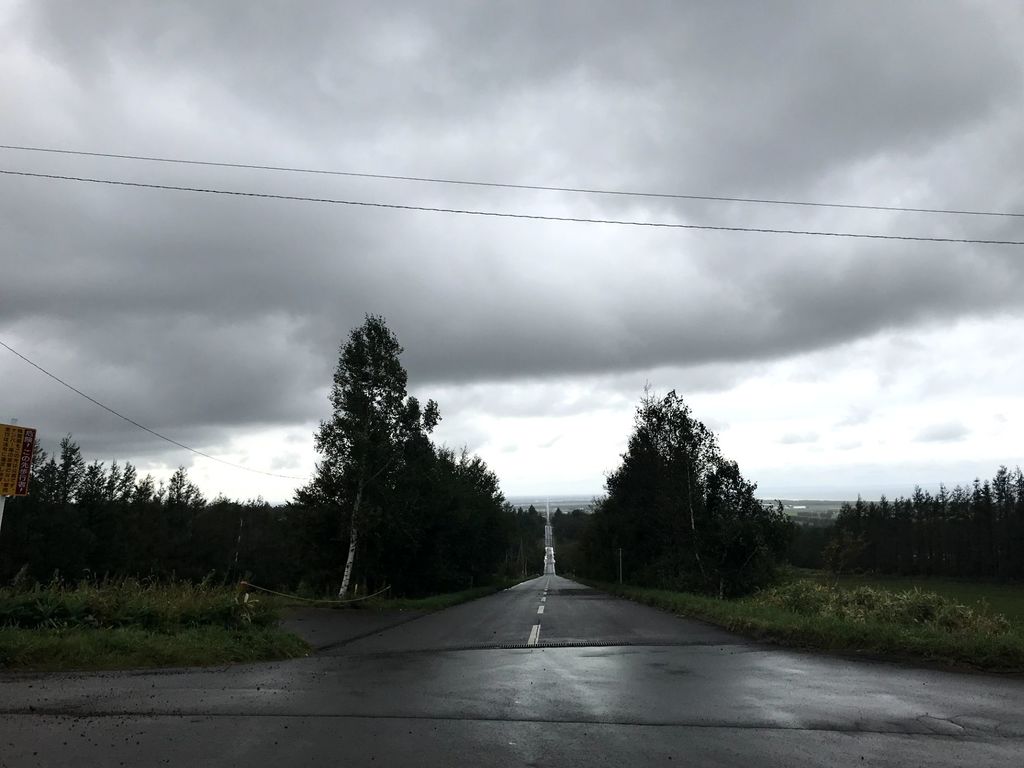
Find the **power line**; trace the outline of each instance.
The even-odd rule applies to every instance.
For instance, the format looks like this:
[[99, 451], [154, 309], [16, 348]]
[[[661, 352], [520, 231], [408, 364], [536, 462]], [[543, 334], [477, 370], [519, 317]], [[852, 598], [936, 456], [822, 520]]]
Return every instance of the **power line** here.
[[22, 360], [57, 382], [94, 404], [138, 428], [160, 439], [200, 456], [230, 467], [277, 478], [296, 480], [304, 480], [307, 478], [280, 474], [265, 471], [230, 462], [203, 452], [164, 435], [130, 418], [98, 401], [34, 362], [1, 340], [0, 345]]
[[141, 155], [96, 152], [31, 146], [0, 144], [0, 148], [20, 151], [201, 166], [284, 172], [357, 178], [467, 186], [614, 196], [722, 202], [862, 210], [957, 215], [1024, 218], [1024, 213], [1017, 212], [896, 206], [808, 201], [780, 199], [740, 197], [620, 190], [593, 188], [507, 183], [445, 178], [321, 169], [260, 164], [236, 163]]
[[942, 237], [806, 230], [754, 227], [707, 225], [635, 220], [591, 218], [438, 207], [290, 195], [138, 182], [110, 179], [38, 173], [0, 169], [0, 174], [16, 176], [140, 188], [292, 201], [399, 210], [455, 214], [486, 217], [562, 222], [632, 226], [674, 229], [797, 235], [826, 237], [947, 243], [1019, 246], [1024, 245], [1024, 241]]

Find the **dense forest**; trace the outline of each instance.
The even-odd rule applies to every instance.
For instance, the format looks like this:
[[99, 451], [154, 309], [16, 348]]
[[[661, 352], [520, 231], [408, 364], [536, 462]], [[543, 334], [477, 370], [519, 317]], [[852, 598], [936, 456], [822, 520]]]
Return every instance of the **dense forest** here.
[[[585, 524], [576, 516], [556, 521], [556, 531], [578, 539], [568, 547], [568, 558], [559, 556], [559, 566], [607, 582], [618, 578], [620, 554], [622, 561], [622, 578], [629, 583], [707, 593], [722, 597], [747, 593], [770, 582], [783, 558], [792, 529], [779, 505], [764, 504], [755, 497], [756, 486], [743, 477], [736, 463], [722, 456], [715, 434], [696, 418], [674, 390], [659, 398], [647, 391], [637, 409], [634, 425], [621, 466], [608, 477], [605, 495]], [[561, 552], [561, 539], [556, 537], [556, 553]]]
[[[534, 508], [519, 509], [505, 502], [495, 475], [478, 456], [436, 445], [429, 436], [442, 417], [437, 403], [408, 396], [400, 345], [381, 317], [369, 316], [342, 345], [330, 395], [332, 411], [313, 437], [321, 458], [312, 477], [287, 505], [272, 506], [264, 501], [207, 500], [181, 467], [165, 485], [139, 473], [131, 464], [87, 462], [69, 434], [52, 457], [37, 449], [33, 459], [30, 496], [8, 499], [0, 545], [0, 580], [131, 576], [251, 582], [310, 594], [370, 592], [389, 585], [396, 594], [413, 596], [478, 586], [499, 577], [524, 577], [541, 571], [544, 519]], [[835, 570], [998, 579], [1024, 579], [1024, 474], [1001, 467], [992, 480], [930, 494], [919, 489], [911, 497], [845, 505], [832, 526], [798, 526], [785, 517], [780, 504], [763, 504], [735, 462], [723, 457], [715, 436], [673, 391], [660, 398], [647, 391], [639, 404], [621, 465], [607, 478], [606, 493], [591, 512], [555, 510], [553, 521], [558, 572], [611, 582], [621, 577], [631, 583], [701, 592], [722, 597], [744, 594], [770, 583], [782, 563]]]
[[[259, 499], [241, 502], [221, 497], [207, 501], [181, 468], [163, 485], [149, 476], [139, 477], [133, 465], [85, 463], [79, 446], [69, 435], [52, 458], [37, 450], [30, 495], [8, 499], [0, 539], [0, 581], [9, 582], [24, 566], [23, 576], [46, 583], [57, 572], [65, 579], [127, 575], [198, 580], [209, 576], [221, 583], [245, 578], [272, 588], [298, 589], [310, 595], [337, 589], [341, 577], [346, 543], [335, 511], [297, 503], [273, 506]], [[432, 456], [407, 477], [415, 480], [419, 498], [411, 498], [413, 483], [403, 484], [407, 492], [368, 529], [353, 578], [363, 592], [387, 584], [398, 594], [414, 595], [472, 586], [497, 575], [511, 577], [540, 571], [543, 548], [543, 517], [538, 513], [511, 507], [497, 494], [494, 479], [479, 458], [436, 447]]]
[[133, 465], [87, 463], [73, 438], [65, 437], [56, 456], [36, 452], [29, 496], [9, 500], [0, 543], [0, 578], [7, 580], [16, 574], [47, 581], [58, 571], [65, 578], [133, 576], [229, 581], [244, 578], [261, 585], [321, 594], [330, 589], [343, 595], [391, 586], [396, 595], [419, 595], [476, 586], [494, 579], [539, 572], [543, 559], [543, 519], [536, 511], [521, 511], [505, 503], [496, 477], [479, 457], [435, 445], [428, 436], [442, 416], [433, 400], [423, 406], [406, 392], [406, 373], [399, 360], [402, 349], [382, 318], [369, 315], [342, 346], [330, 398], [333, 412], [313, 437], [321, 456], [314, 475], [289, 504], [274, 507], [258, 499], [247, 503], [220, 498], [208, 501], [180, 467], [165, 485], [139, 475]]
[[[844, 505], [826, 539], [823, 558], [829, 557], [828, 542], [834, 542], [832, 558], [844, 556], [843, 569], [895, 574], [948, 576], [992, 580], [1019, 580], [1024, 578], [1024, 475], [1019, 468], [1010, 472], [1005, 466], [999, 468], [991, 480], [976, 480], [971, 487], [941, 488], [934, 494], [918, 489], [909, 497]], [[834, 552], [840, 542], [846, 552]]]

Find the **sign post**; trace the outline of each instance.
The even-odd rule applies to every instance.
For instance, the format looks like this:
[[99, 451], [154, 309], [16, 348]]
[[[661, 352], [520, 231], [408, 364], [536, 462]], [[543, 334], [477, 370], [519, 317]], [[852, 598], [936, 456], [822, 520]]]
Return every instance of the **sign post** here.
[[2, 528], [3, 510], [6, 496], [28, 496], [33, 451], [36, 438], [36, 430], [9, 424], [0, 424], [0, 528]]

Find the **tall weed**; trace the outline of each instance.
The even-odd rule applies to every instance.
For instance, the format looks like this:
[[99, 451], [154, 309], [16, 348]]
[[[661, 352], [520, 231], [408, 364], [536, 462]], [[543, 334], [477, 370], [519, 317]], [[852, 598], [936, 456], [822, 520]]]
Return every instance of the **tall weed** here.
[[197, 584], [181, 581], [161, 582], [132, 579], [82, 581], [70, 586], [56, 578], [47, 585], [36, 585], [26, 589], [22, 584], [0, 589], [0, 627], [51, 629], [134, 627], [159, 631], [172, 631], [190, 627], [217, 626], [231, 629], [254, 625], [269, 626], [278, 619], [272, 602], [238, 599], [233, 589], [211, 585], [209, 578]]
[[1010, 623], [1003, 615], [974, 609], [938, 594], [914, 589], [896, 592], [864, 586], [846, 589], [800, 580], [759, 593], [755, 601], [763, 605], [781, 608], [801, 615], [833, 618], [858, 623], [880, 623], [903, 627], [927, 627], [953, 633], [969, 633], [988, 636], [1000, 635], [1009, 631]]

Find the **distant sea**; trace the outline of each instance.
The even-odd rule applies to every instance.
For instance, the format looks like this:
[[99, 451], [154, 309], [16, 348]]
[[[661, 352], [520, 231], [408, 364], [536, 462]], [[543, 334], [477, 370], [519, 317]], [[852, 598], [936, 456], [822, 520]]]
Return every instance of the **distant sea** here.
[[549, 504], [552, 512], [559, 508], [564, 512], [569, 512], [575, 509], [583, 509], [588, 512], [592, 510], [595, 501], [600, 495], [585, 496], [577, 494], [578, 495], [561, 495], [539, 496], [535, 495], [525, 496], [507, 496], [506, 499], [512, 506], [527, 508], [531, 505], [542, 513]]

